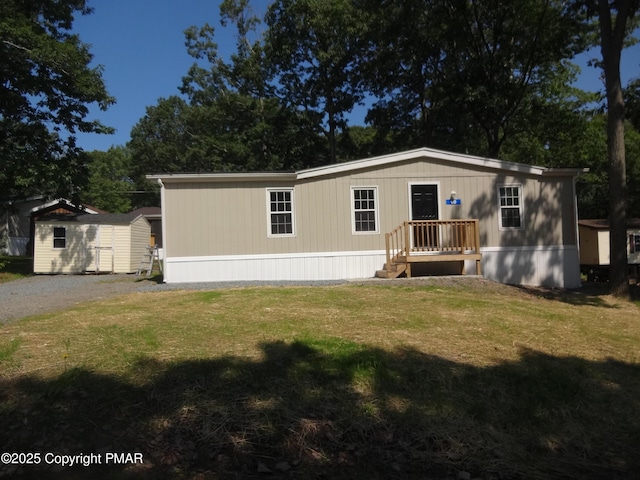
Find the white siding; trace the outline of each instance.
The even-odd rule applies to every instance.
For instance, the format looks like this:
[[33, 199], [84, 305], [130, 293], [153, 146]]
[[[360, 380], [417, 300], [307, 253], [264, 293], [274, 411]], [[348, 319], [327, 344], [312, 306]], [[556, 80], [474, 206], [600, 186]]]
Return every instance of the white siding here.
[[230, 256], [169, 258], [165, 260], [164, 278], [166, 282], [177, 283], [216, 281], [254, 281], [337, 280], [373, 277], [376, 270], [381, 268], [385, 261], [385, 251], [359, 251], [357, 252], [328, 252], [320, 253]]
[[[171, 283], [181, 283], [215, 281], [288, 281], [303, 280], [312, 281], [357, 279], [370, 278], [385, 262], [385, 251], [359, 251], [355, 252], [330, 252], [306, 254], [257, 255], [167, 258], [165, 262], [165, 281]], [[550, 286], [565, 288], [576, 288], [580, 286], [580, 273], [577, 247], [535, 247], [523, 248], [513, 247], [480, 249], [483, 253], [482, 266], [483, 276], [498, 282], [514, 284]], [[475, 262], [467, 262], [466, 271], [473, 273], [475, 269]]]

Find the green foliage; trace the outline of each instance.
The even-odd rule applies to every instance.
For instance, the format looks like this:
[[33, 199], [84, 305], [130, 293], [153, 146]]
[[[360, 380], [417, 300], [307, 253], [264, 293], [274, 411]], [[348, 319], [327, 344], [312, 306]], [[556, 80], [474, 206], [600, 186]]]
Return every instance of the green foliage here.
[[538, 104], [543, 103], [549, 91], [571, 79], [572, 67], [563, 61], [585, 48], [583, 38], [590, 28], [580, 17], [565, 9], [563, 2], [517, 1], [479, 1], [459, 0], [451, 2], [391, 1], [385, 3], [363, 0], [362, 4], [372, 9], [374, 19], [370, 24], [369, 38], [373, 46], [360, 71], [364, 72], [363, 79], [380, 99], [368, 118], [382, 132], [388, 131], [397, 136], [400, 144], [407, 143], [411, 146], [431, 146], [498, 157], [506, 140], [526, 130]]
[[346, 126], [346, 116], [364, 97], [357, 73], [356, 65], [365, 46], [362, 38], [365, 31], [367, 15], [365, 11], [356, 9], [352, 0], [278, 0], [271, 5], [266, 16], [268, 29], [265, 41], [268, 61], [280, 87], [279, 91], [286, 102], [306, 111], [314, 112], [321, 121], [330, 147], [330, 159], [332, 163], [337, 160], [336, 144], [337, 130]]
[[106, 152], [94, 151], [87, 154], [88, 160], [89, 179], [87, 187], [82, 193], [82, 202], [112, 213], [125, 213], [130, 211], [132, 206], [131, 193], [135, 188], [133, 181], [129, 176], [131, 171], [131, 162], [128, 151], [123, 147], [112, 147]]
[[246, 2], [227, 2], [221, 5], [224, 23], [234, 22], [238, 32], [238, 51], [228, 63], [219, 57], [213, 27], [206, 25], [201, 28], [192, 27], [185, 32], [188, 52], [196, 60], [183, 79], [181, 90], [186, 99], [175, 96], [167, 99], [160, 99], [157, 105], [147, 109], [147, 115], [133, 128], [129, 145], [136, 168], [133, 174], [137, 181], [147, 173], [222, 171], [262, 171], [294, 169], [324, 163], [326, 150], [313, 115], [285, 104], [276, 97], [270, 85], [262, 45], [249, 39], [258, 21], [255, 17], [245, 15]]
[[626, 117], [631, 123], [637, 131], [640, 131], [640, 78], [636, 78], [629, 83], [624, 91], [625, 111]]
[[0, 158], [4, 159], [0, 173], [0, 189], [5, 197], [24, 197], [30, 194], [73, 195], [86, 179], [86, 174], [80, 148], [76, 145], [75, 136], [77, 132], [107, 133], [111, 130], [96, 121], [86, 121], [88, 103], [96, 102], [100, 108], [105, 109], [115, 101], [108, 94], [103, 83], [101, 67], [89, 67], [92, 57], [87, 46], [77, 36], [70, 33], [75, 13], [88, 14], [90, 10], [84, 0], [37, 0], [31, 1], [7, 0], [0, 3], [0, 85]]
[[0, 283], [11, 281], [28, 276], [32, 274], [32, 258], [28, 257], [8, 256], [0, 255]]

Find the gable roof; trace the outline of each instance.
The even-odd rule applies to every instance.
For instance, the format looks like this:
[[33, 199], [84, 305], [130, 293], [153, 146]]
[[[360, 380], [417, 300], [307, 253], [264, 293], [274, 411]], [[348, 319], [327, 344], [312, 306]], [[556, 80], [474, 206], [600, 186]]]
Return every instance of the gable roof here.
[[35, 207], [31, 209], [31, 214], [36, 214], [41, 211], [48, 209], [52, 207], [59, 206], [67, 208], [71, 210], [78, 211], [82, 211], [86, 213], [91, 214], [108, 213], [102, 210], [86, 205], [77, 205], [68, 200], [64, 198], [58, 198]]
[[463, 167], [477, 167], [516, 173], [540, 175], [576, 176], [589, 170], [587, 169], [563, 168], [548, 168], [481, 157], [427, 148], [421, 148], [413, 150], [319, 167], [291, 172], [247, 173], [202, 173], [198, 174], [176, 173], [147, 175], [147, 179], [153, 179], [172, 182], [215, 181], [262, 181], [266, 180], [283, 181], [291, 181], [307, 179], [377, 167], [392, 165], [396, 163], [424, 158], [427, 158], [455, 163]]

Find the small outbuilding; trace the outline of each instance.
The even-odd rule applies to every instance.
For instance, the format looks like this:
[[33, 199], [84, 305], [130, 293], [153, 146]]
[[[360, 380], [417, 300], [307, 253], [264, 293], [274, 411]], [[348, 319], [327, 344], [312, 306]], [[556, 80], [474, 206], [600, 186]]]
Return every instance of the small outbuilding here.
[[[605, 219], [587, 219], [579, 221], [580, 251], [580, 261], [582, 273], [587, 275], [589, 280], [608, 278], [608, 268], [610, 264], [610, 233], [609, 222]], [[627, 252], [628, 264], [636, 269], [640, 264], [640, 219], [627, 219]]]
[[79, 214], [77, 215], [49, 216], [35, 221], [34, 255], [34, 273], [48, 274], [65, 273], [73, 274], [90, 272], [99, 273], [135, 273], [149, 245], [151, 226], [142, 215], [128, 214]]

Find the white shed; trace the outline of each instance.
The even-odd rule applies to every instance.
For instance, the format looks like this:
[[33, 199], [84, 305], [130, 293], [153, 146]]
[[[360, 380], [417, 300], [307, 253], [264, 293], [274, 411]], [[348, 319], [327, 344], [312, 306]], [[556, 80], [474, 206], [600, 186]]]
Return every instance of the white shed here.
[[133, 273], [137, 271], [140, 261], [149, 245], [150, 231], [150, 224], [142, 215], [122, 214], [77, 214], [79, 215], [54, 216], [46, 217], [35, 222], [34, 256], [34, 273], [83, 273], [87, 272], [106, 273]]

